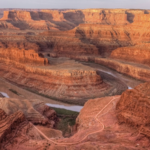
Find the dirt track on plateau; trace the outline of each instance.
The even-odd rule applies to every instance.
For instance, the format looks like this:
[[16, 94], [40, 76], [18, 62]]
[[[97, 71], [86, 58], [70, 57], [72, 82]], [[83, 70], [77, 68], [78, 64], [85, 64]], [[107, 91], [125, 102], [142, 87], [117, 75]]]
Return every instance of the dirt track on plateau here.
[[116, 99], [118, 99], [113, 97], [100, 111], [96, 114], [94, 118], [96, 121], [97, 122], [99, 123], [99, 127], [101, 127], [101, 129], [93, 132], [90, 132], [82, 138], [77, 140], [79, 141], [77, 142], [69, 142], [71, 143], [67, 142], [69, 143], [65, 142], [67, 143], [64, 142], [60, 143], [62, 142], [57, 142], [49, 138], [41, 131], [36, 127], [33, 125], [36, 130], [46, 139], [50, 142], [55, 144], [58, 145], [71, 145], [78, 144], [84, 141], [89, 135], [94, 134], [95, 134], [104, 130], [104, 125], [98, 118], [99, 114], [100, 116], [100, 117], [108, 113], [109, 111], [106, 112], [102, 114], [100, 113], [102, 112]]

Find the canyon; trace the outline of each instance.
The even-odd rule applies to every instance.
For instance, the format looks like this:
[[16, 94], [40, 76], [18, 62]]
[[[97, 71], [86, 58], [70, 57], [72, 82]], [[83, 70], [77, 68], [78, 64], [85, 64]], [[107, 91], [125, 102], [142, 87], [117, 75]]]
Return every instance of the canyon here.
[[[59, 149], [66, 150], [76, 149], [80, 150], [93, 149], [97, 150], [102, 149], [134, 149], [149, 149], [150, 143], [149, 138], [150, 134], [149, 119], [150, 59], [150, 10], [116, 9], [62, 9], [58, 10], [26, 9], [1, 9], [0, 12], [0, 149], [9, 150], [24, 149], [34, 150], [39, 149], [54, 150]], [[59, 115], [60, 108], [74, 107], [79, 108], [80, 112], [73, 125], [67, 124], [66, 126], [70, 134], [66, 135], [57, 128], [59, 123], [68, 116]], [[57, 105], [59, 108], [58, 114], [52, 107]], [[76, 117], [72, 115], [71, 119]]]
[[[11, 99], [6, 101], [2, 97], [1, 102], [5, 107], [2, 108], [6, 111], [0, 111], [0, 118], [2, 122], [9, 122], [13, 128], [7, 137], [7, 139], [11, 138], [10, 142], [3, 140], [2, 143], [3, 148], [14, 150], [16, 149], [16, 147], [23, 150], [27, 148], [32, 150], [37, 149], [45, 149], [49, 150], [60, 149], [64, 150], [67, 149], [80, 149], [78, 150], [87, 149], [134, 149], [132, 150], [141, 149], [149, 149], [149, 132], [148, 119], [149, 111], [147, 107], [148, 103], [148, 96], [144, 94], [148, 93], [149, 87], [149, 82], [137, 86], [135, 89], [125, 91], [121, 96], [115, 96], [93, 99], [89, 100], [81, 111], [76, 120], [76, 131], [74, 135], [69, 138], [64, 138], [61, 132], [54, 129], [41, 126], [28, 122], [28, 114], [30, 117], [30, 113], [23, 112], [24, 104], [18, 112], [16, 108], [15, 118], [12, 114], [7, 116], [8, 112], [12, 110], [13, 107], [8, 106], [12, 106]], [[13, 123], [15, 119], [18, 119], [16, 126], [15, 127]], [[138, 90], [144, 91], [143, 97], [141, 95]], [[31, 106], [33, 107], [38, 106], [37, 100], [35, 100], [36, 105]], [[143, 110], [142, 113], [137, 113], [139, 109]], [[7, 136], [8, 132], [4, 132], [3, 135]], [[145, 121], [143, 122], [141, 117], [145, 117]], [[43, 109], [43, 104], [42, 107], [40, 105], [40, 110]], [[15, 133], [16, 131], [16, 136], [12, 137]], [[4, 131], [1, 126], [0, 130]], [[10, 128], [9, 124], [6, 128]], [[126, 107], [127, 104], [131, 107]], [[139, 99], [136, 101], [138, 95]], [[21, 104], [20, 99], [18, 102]], [[25, 100], [30, 102], [31, 100]], [[48, 114], [54, 114], [49, 112]], [[135, 101], [132, 100], [134, 97]], [[140, 104], [143, 102], [143, 105]], [[4, 112], [7, 111], [7, 113]]]
[[[18, 10], [4, 11], [3, 17], [1, 18], [0, 23], [7, 26], [1, 26], [1, 33], [0, 39], [2, 47], [8, 47], [21, 48], [27, 50], [33, 49], [39, 53], [45, 54], [51, 57], [68, 57], [72, 59], [97, 63], [111, 68], [115, 70], [141, 80], [148, 81], [149, 79], [149, 58], [148, 60], [149, 52], [149, 10], [137, 10], [115, 9], [116, 10], [108, 9], [88, 9], [84, 10], [34, 10], [22, 11]], [[46, 21], [46, 27], [43, 25]], [[132, 58], [127, 56], [132, 55]]]

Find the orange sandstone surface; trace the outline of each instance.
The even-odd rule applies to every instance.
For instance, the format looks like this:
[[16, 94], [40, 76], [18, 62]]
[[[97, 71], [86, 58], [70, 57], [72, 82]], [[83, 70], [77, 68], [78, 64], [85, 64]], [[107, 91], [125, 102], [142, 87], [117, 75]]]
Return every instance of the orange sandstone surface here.
[[147, 82], [139, 85], [132, 90], [128, 90], [123, 93], [120, 100], [117, 105], [117, 116], [120, 123], [124, 123], [130, 126], [137, 128], [139, 134], [143, 134], [147, 136], [148, 137], [150, 137], [150, 129], [149, 122], [150, 122], [149, 118], [150, 112], [149, 113], [150, 96], [149, 98], [150, 92], [150, 82]]
[[[39, 100], [22, 100], [16, 99], [0, 98], [0, 149], [2, 150], [6, 149], [10, 149], [9, 146], [13, 146], [11, 147], [17, 149], [16, 145], [23, 143], [27, 140], [37, 139], [42, 140], [42, 138], [33, 128], [34, 124], [38, 125], [38, 124], [42, 126], [50, 132], [54, 133], [53, 128], [57, 121], [57, 116], [54, 110], [50, 109], [49, 107], [45, 106], [45, 104]], [[56, 130], [56, 134], [57, 132], [60, 137], [61, 135], [61, 131], [59, 134]]]
[[[150, 10], [107, 9], [88, 9], [84, 10], [11, 10], [4, 11], [3, 16], [0, 10], [0, 76], [6, 79], [10, 82], [21, 87], [41, 95], [57, 100], [79, 104], [85, 104], [76, 120], [76, 124], [74, 128], [77, 132], [69, 138], [64, 138], [61, 131], [52, 129], [58, 120], [55, 111], [46, 106], [41, 100], [24, 100], [0, 98], [0, 149], [14, 150], [18, 149], [25, 150], [41, 150], [45, 149], [50, 150], [54, 150], [58, 149], [63, 150], [67, 149], [72, 150], [111, 149], [117, 150], [129, 149], [134, 150], [138, 149], [141, 150], [149, 149], [150, 143], [149, 139], [150, 135], [149, 104], [149, 94], [150, 84], [149, 82], [139, 85], [135, 89], [126, 91], [120, 96], [110, 96], [120, 94], [127, 88], [119, 86], [120, 92], [119, 94], [115, 84], [118, 81], [111, 77], [108, 81], [105, 75], [99, 76], [95, 69], [84, 65], [77, 61], [85, 61], [100, 64], [137, 79], [149, 81], [150, 77], [149, 45], [150, 41]], [[104, 96], [110, 95], [109, 98]], [[69, 58], [61, 58], [65, 56]]]
[[42, 65], [48, 65], [49, 63], [47, 59], [43, 57], [42, 53], [41, 55], [37, 53], [33, 50], [16, 49], [0, 49], [0, 60], [1, 62], [12, 63], [12, 64], [15, 63], [27, 64]]
[[[63, 59], [65, 60], [57, 59], [56, 58], [58, 64], [52, 65], [41, 66], [23, 64], [16, 62], [13, 65], [11, 61], [5, 64], [3, 63], [0, 64], [1, 72], [0, 70], [0, 75], [9, 81], [16, 84], [21, 86], [22, 87], [30, 90], [34, 92], [38, 92], [40, 94], [46, 95], [53, 99], [53, 98], [59, 100], [66, 102], [72, 103], [83, 104], [90, 98], [100, 97], [104, 95], [111, 89], [113, 88], [111, 84], [112, 83], [107, 83], [103, 82], [103, 79], [97, 74], [95, 70], [87, 66], [85, 66], [81, 64], [74, 61]], [[53, 63], [55, 62], [54, 60]]]
[[[59, 131], [48, 128], [40, 126], [36, 126], [30, 123], [27, 124], [23, 127], [18, 123], [16, 128], [13, 128], [12, 132], [8, 132], [10, 139], [11, 139], [9, 143], [7, 139], [2, 142], [2, 146], [10, 150], [16, 150], [16, 148], [24, 150], [26, 149], [33, 150], [39, 149], [41, 150], [45, 148], [48, 150], [63, 149], [61, 150], [70, 149], [76, 149], [80, 150], [85, 149], [97, 149], [95, 150], [104, 149], [115, 149], [113, 150], [130, 149], [134, 150], [141, 149], [139, 150], [149, 149], [149, 133], [148, 118], [149, 114], [147, 104], [148, 106], [148, 99], [147, 92], [143, 91], [144, 87], [148, 92], [149, 83], [148, 83], [137, 86], [134, 90], [128, 90], [120, 96], [107, 97], [94, 99], [87, 101], [76, 120], [76, 133], [72, 136], [68, 138], [64, 138]], [[3, 111], [0, 113], [1, 117], [0, 116], [1, 120], [6, 120], [7, 114]], [[3, 109], [7, 111], [13, 108], [4, 107]], [[18, 136], [11, 137], [13, 134], [15, 130]], [[144, 121], [140, 119], [144, 116]], [[4, 104], [5, 99], [2, 99]], [[139, 108], [142, 113], [139, 113]], [[143, 105], [140, 104], [143, 103]], [[129, 105], [129, 107], [126, 106]]]
[[[86, 9], [84, 10], [54, 10], [24, 11], [16, 10], [8, 11], [4, 12], [4, 16], [0, 21], [2, 30], [12, 29], [8, 26], [13, 26], [13, 29], [6, 33], [6, 31], [1, 33], [3, 36], [0, 37], [0, 40], [4, 43], [12, 41], [15, 43], [20, 43], [20, 39], [37, 44], [38, 50], [42, 51], [46, 51], [56, 53], [60, 56], [64, 56], [71, 57], [70, 55], [98, 55], [101, 57], [109, 57], [110, 55], [114, 58], [120, 57], [118, 52], [114, 55], [116, 49], [122, 47], [131, 47], [133, 52], [128, 54], [132, 55], [137, 52], [139, 53], [143, 50], [146, 51], [144, 46], [141, 46], [139, 51], [137, 47], [133, 47], [142, 42], [144, 44], [149, 42], [149, 10], [138, 10], [116, 9]], [[49, 32], [46, 31], [38, 36], [38, 33], [44, 30], [49, 30]], [[125, 53], [126, 57], [128, 56], [125, 49], [121, 50]], [[144, 55], [142, 59], [147, 59]], [[54, 32], [53, 28], [58, 29]], [[18, 32], [13, 33], [14, 29]], [[57, 30], [66, 30], [62, 32]], [[47, 24], [45, 28], [43, 24]], [[137, 62], [143, 63], [141, 60]], [[130, 59], [126, 61], [130, 61]], [[120, 58], [123, 59], [123, 57]]]

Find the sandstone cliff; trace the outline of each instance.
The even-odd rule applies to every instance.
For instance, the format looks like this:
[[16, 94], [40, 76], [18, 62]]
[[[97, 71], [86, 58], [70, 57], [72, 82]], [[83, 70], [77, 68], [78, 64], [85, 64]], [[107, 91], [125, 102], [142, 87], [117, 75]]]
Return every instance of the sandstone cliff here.
[[128, 90], [123, 93], [120, 100], [117, 105], [117, 116], [120, 123], [124, 123], [132, 127], [134, 127], [138, 129], [138, 132], [147, 136], [150, 137], [150, 128], [149, 123], [150, 125], [149, 114], [150, 116], [149, 108], [150, 102], [149, 104], [150, 98], [149, 100], [150, 90], [150, 82], [146, 82], [148, 83], [141, 84], [136, 87], [132, 90]]
[[72, 61], [65, 62], [63, 61], [64, 62], [58, 65], [44, 66], [37, 66], [23, 65], [19, 63], [13, 62], [13, 66], [12, 64], [6, 65], [2, 63], [1, 64], [1, 76], [2, 76], [8, 80], [24, 87], [40, 94], [46, 95], [52, 98], [70, 103], [70, 102], [80, 104], [84, 104], [87, 99], [89, 98], [102, 96], [107, 90], [107, 89], [113, 87], [108, 84], [104, 82], [103, 81], [101, 77], [97, 74], [95, 70], [91, 68]]
[[113, 149], [113, 150], [117, 149], [121, 150], [122, 149], [132, 149], [134, 150], [139, 149], [143, 150], [149, 148], [149, 139], [143, 135], [142, 134], [138, 134], [136, 129], [127, 126], [119, 123], [117, 119], [116, 112], [116, 105], [120, 98], [120, 96], [116, 96], [112, 97], [107, 97], [99, 99], [93, 99], [88, 101], [83, 108], [80, 113], [76, 121], [76, 123], [77, 133], [73, 135], [73, 136], [69, 138], [55, 139], [47, 139], [51, 146], [48, 148], [54, 150], [59, 148], [60, 149], [76, 149], [80, 150], [85, 149], [93, 149], [97, 150], [102, 149], [102, 150], [109, 149]]
[[[85, 55], [92, 54], [96, 55], [98, 54], [105, 57], [110, 56], [111, 52], [117, 48], [120, 47], [132, 46], [137, 44], [140, 42], [149, 42], [149, 20], [146, 18], [149, 18], [149, 12], [145, 10], [122, 10], [118, 9], [114, 10], [100, 9], [89, 9], [85, 10], [52, 10], [30, 11], [11, 11], [5, 12], [4, 17], [0, 22], [2, 27], [12, 26], [15, 28], [30, 29], [35, 30], [33, 29], [46, 30], [52, 30], [48, 33], [41, 34], [38, 36], [27, 36], [26, 38], [27, 40], [40, 45], [40, 50], [45, 51], [45, 49], [50, 49], [62, 55], [72, 54], [73, 55], [83, 54]], [[56, 28], [59, 30], [70, 30], [64, 32], [56, 31], [58, 32], [51, 31]], [[9, 40], [9, 36], [4, 38]], [[17, 42], [21, 42], [18, 40], [17, 38]], [[16, 39], [14, 40], [16, 43]]]
[[146, 65], [150, 66], [150, 62], [149, 57], [150, 59], [150, 44], [148, 43], [144, 44], [140, 44], [135, 46], [129, 47], [125, 47], [119, 48], [115, 50], [112, 52], [110, 57], [116, 59], [118, 59], [126, 61], [137, 62], [142, 64], [146, 64]]
[[4, 14], [2, 19], [1, 20], [1, 24], [3, 24], [6, 20], [6, 25], [9, 21], [13, 26], [18, 28], [19, 29], [35, 29], [44, 30], [42, 29], [49, 30], [65, 30], [72, 29], [80, 24], [84, 23], [85, 24], [95, 24], [116, 25], [124, 25], [132, 23], [136, 24], [141, 21], [145, 21], [148, 22], [147, 18], [149, 17], [149, 11], [140, 10], [138, 11], [134, 10], [116, 9], [115, 10], [111, 9], [88, 9], [82, 10], [77, 10], [34, 10], [22, 10], [18, 10], [4, 11]]
[[52, 128], [54, 127], [57, 121], [57, 116], [55, 111], [49, 107], [45, 105], [42, 101], [38, 100], [26, 100], [12, 99], [2, 98], [4, 99], [0, 99], [0, 109], [2, 109], [7, 113], [5, 114], [10, 115], [17, 112], [17, 111], [21, 111], [24, 115], [26, 119], [34, 124], [44, 125]]
[[[0, 102], [3, 109], [4, 110], [0, 109], [0, 130], [2, 134], [0, 135], [1, 143], [0, 147], [10, 150], [16, 150], [16, 147], [23, 150], [28, 149], [34, 150], [44, 148], [53, 150], [58, 149], [76, 149], [80, 150], [85, 149], [97, 149], [95, 150], [103, 149], [101, 150], [110, 149], [131, 149], [135, 150], [139, 149], [142, 150], [149, 149], [150, 142], [148, 137], [149, 137], [149, 115], [148, 103], [149, 87], [150, 83], [146, 83], [136, 87], [135, 90], [128, 90], [121, 96], [106, 97], [89, 100], [85, 105], [81, 111], [76, 121], [76, 128], [77, 132], [70, 138], [66, 138], [62, 137], [62, 133], [56, 130], [40, 126], [36, 126], [26, 121], [26, 116], [28, 120], [30, 117], [36, 118], [37, 116], [40, 120], [40, 115], [36, 112], [32, 110], [33, 108], [40, 112], [44, 112], [46, 114], [52, 114], [45, 111], [50, 109], [46, 108], [45, 110], [40, 100], [25, 100], [21, 101], [16, 99], [0, 99]], [[24, 112], [18, 111], [19, 109]], [[10, 113], [12, 115], [6, 115]], [[143, 116], [144, 120], [141, 119]], [[119, 124], [124, 123], [126, 124]]]
[[49, 63], [47, 59], [45, 58], [44, 57], [44, 56], [37, 53], [33, 50], [16, 49], [2, 49], [1, 47], [0, 52], [0, 61], [8, 63], [13, 63], [13, 62], [25, 64], [44, 65], [48, 65]]
[[25, 118], [24, 114], [20, 111], [16, 112], [15, 113], [8, 116], [1, 108], [0, 110], [0, 147], [2, 150], [2, 142], [6, 142], [5, 141], [10, 139], [11, 137], [11, 133], [13, 129], [17, 128], [17, 126], [18, 126], [23, 122], [25, 122]]
[[[62, 135], [61, 131], [58, 131], [53, 129], [57, 121], [58, 121], [57, 116], [54, 110], [45, 105], [42, 101], [38, 100], [24, 100], [14, 99], [0, 98], [0, 149], [12, 149], [16, 150], [16, 147], [23, 145], [22, 149], [26, 148], [25, 149], [30, 147], [30, 145], [26, 144], [30, 141], [33, 145], [34, 142], [39, 142], [39, 143], [43, 141], [43, 137], [39, 134], [35, 128], [35, 126], [44, 133], [48, 132], [51, 136], [49, 137], [57, 137], [57, 136], [61, 137]], [[37, 149], [38, 145], [37, 146], [36, 144], [35, 149]], [[44, 142], [39, 145], [43, 145]], [[36, 125], [38, 125], [39, 123], [40, 127]]]

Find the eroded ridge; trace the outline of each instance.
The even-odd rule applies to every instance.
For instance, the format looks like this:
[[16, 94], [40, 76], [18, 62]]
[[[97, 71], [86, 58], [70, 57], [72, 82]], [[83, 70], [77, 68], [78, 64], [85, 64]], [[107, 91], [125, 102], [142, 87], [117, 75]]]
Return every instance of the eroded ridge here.
[[[12, 130], [18, 127], [19, 125], [20, 124], [26, 120], [24, 115], [23, 112], [19, 111], [18, 111], [11, 115], [7, 115], [1, 108], [0, 110], [0, 143], [5, 142], [7, 139], [8, 141], [10, 137], [11, 139], [11, 134]], [[0, 144], [0, 148], [2, 148], [1, 145], [3, 144]]]
[[34, 99], [36, 100], [31, 100], [23, 99], [25, 100], [15, 99], [11, 99], [4, 98], [0, 99], [0, 109], [3, 109], [9, 116], [17, 111], [22, 111], [28, 121], [30, 121], [34, 124], [39, 125], [37, 124], [42, 125], [52, 128], [54, 127], [56, 122], [57, 122], [57, 116], [55, 111], [49, 107], [44, 104], [44, 102]]
[[45, 58], [44, 57], [44, 56], [37, 53], [33, 50], [29, 50], [19, 49], [18, 48], [14, 49], [1, 48], [0, 51], [0, 61], [3, 62], [7, 63], [8, 64], [15, 64], [13, 65], [18, 66], [22, 64], [22, 66], [25, 64], [39, 65], [43, 66], [44, 65], [48, 65], [49, 63], [47, 59]]
[[[90, 67], [81, 64], [72, 60], [68, 60], [66, 57], [62, 62], [58, 62], [61, 60], [56, 58], [55, 62], [56, 64], [44, 66], [37, 66], [25, 64], [16, 63], [15, 65], [9, 65], [2, 63], [0, 64], [1, 68], [0, 72], [1, 76], [2, 76], [8, 80], [18, 85], [34, 92], [48, 96], [53, 99], [55, 99], [61, 101], [83, 105], [89, 98], [101, 97], [105, 95], [105, 91], [109, 92], [110, 88], [112, 88], [111, 84], [104, 82], [100, 75], [97, 74], [96, 70]], [[52, 64], [53, 62], [52, 61], [50, 60]]]
[[108, 107], [110, 106], [108, 105], [112, 105], [110, 104], [118, 98], [112, 98], [98, 113], [94, 116], [93, 120], [94, 124], [93, 127], [86, 129], [78, 133], [77, 133], [72, 137], [71, 138], [66, 140], [66, 142], [63, 142], [63, 139], [62, 141], [58, 141], [50, 139], [44, 134], [36, 127], [34, 126], [35, 129], [50, 142], [51, 142], [58, 145], [73, 145], [78, 144], [82, 142], [90, 135], [95, 134], [104, 130], [104, 125], [102, 121], [100, 121], [100, 117], [108, 113], [110, 109], [111, 111], [112, 107], [110, 107], [105, 113], [101, 113]]
[[150, 115], [149, 106], [150, 108], [150, 82], [146, 82], [148, 83], [141, 84], [136, 87], [135, 88], [135, 89], [125, 91], [122, 95], [120, 100], [117, 105], [118, 116], [117, 114], [117, 116], [120, 123], [124, 123], [130, 126], [137, 128], [139, 132], [147, 136], [148, 137], [150, 137], [150, 128], [149, 123], [150, 125], [150, 120], [148, 116]]

